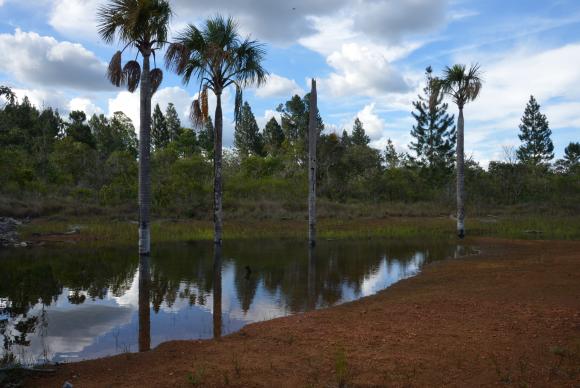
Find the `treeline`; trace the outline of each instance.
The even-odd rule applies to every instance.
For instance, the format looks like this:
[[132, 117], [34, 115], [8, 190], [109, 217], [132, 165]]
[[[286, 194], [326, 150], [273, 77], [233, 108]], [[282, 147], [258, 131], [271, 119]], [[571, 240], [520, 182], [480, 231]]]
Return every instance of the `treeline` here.
[[[132, 211], [136, 208], [138, 140], [131, 120], [120, 111], [109, 118], [99, 114], [88, 118], [84, 112], [72, 111], [66, 119], [50, 108], [37, 109], [26, 99], [10, 101], [0, 110], [0, 188], [4, 212], [10, 212], [14, 200], [33, 204], [52, 199], [53, 206], [35, 212], [61, 212], [67, 202]], [[454, 116], [447, 112], [448, 107], [441, 99], [432, 106], [427, 89], [413, 105], [416, 122], [411, 131], [414, 140], [409, 146], [411, 154], [397, 153], [391, 141], [383, 151], [371, 147], [362, 122], [357, 118], [351, 131], [326, 133], [322, 118], [317, 115], [319, 133], [318, 154], [318, 195], [325, 202], [365, 204], [429, 202], [442, 212], [453, 208], [455, 197], [454, 179], [455, 141]], [[277, 217], [276, 207], [289, 212], [305, 209], [307, 193], [307, 132], [309, 116], [309, 96], [296, 96], [277, 107], [281, 119], [271, 118], [261, 130], [248, 103], [243, 104], [235, 133], [234, 149], [226, 151], [224, 157], [224, 195], [226, 212], [235, 215], [239, 209], [251, 207], [263, 210], [263, 217]], [[486, 171], [472, 158], [466, 162], [466, 180], [468, 205], [486, 210], [502, 205], [539, 204], [552, 208], [575, 208], [580, 201], [580, 143], [571, 143], [566, 149], [565, 157], [551, 164], [553, 152], [547, 119], [540, 112], [538, 103], [532, 97], [520, 126], [522, 146], [504, 161], [492, 161]], [[163, 108], [156, 106], [152, 115], [152, 163], [153, 211], [163, 215], [207, 217], [212, 199], [213, 127], [210, 119], [202, 128], [195, 130], [183, 126], [173, 104]]]

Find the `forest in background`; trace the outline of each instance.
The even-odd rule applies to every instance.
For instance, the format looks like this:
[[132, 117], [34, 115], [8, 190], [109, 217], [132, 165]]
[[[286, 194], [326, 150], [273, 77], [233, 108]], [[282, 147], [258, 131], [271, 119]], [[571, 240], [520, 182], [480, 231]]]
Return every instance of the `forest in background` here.
[[[138, 141], [133, 123], [122, 111], [109, 117], [74, 111], [64, 118], [53, 108], [38, 109], [25, 98], [20, 101], [6, 102], [0, 110], [0, 211], [3, 215], [26, 216], [101, 214], [132, 218], [137, 208], [137, 159]], [[455, 202], [455, 119], [441, 97], [433, 107], [429, 103], [430, 91], [427, 85], [423, 94], [413, 103], [415, 124], [411, 130], [414, 141], [409, 145], [410, 153], [398, 153], [390, 141], [385, 150], [372, 148], [362, 122], [357, 119], [352, 130], [339, 133], [325, 131], [323, 118], [318, 115], [318, 193], [321, 203], [321, 216], [439, 215], [452, 213]], [[272, 119], [260, 129], [249, 104], [244, 102], [235, 132], [234, 148], [224, 152], [224, 207], [227, 217], [280, 218], [302, 218], [306, 209], [307, 187], [307, 135], [309, 115], [309, 94], [302, 96], [296, 95], [277, 107], [281, 120]], [[470, 213], [481, 214], [505, 211], [562, 214], [580, 211], [580, 144], [572, 142], [566, 147], [564, 159], [555, 160], [547, 118], [541, 114], [539, 105], [532, 96], [526, 108], [519, 131], [522, 144], [518, 149], [505, 150], [505, 160], [490, 162], [486, 170], [467, 154], [466, 171], [467, 205]], [[191, 129], [182, 124], [174, 106], [170, 104], [166, 107], [155, 106], [152, 116], [152, 161], [153, 211], [157, 216], [209, 219], [211, 215], [213, 172], [213, 126], [210, 120], [200, 129]], [[428, 85], [431, 72], [428, 67], [426, 74]]]

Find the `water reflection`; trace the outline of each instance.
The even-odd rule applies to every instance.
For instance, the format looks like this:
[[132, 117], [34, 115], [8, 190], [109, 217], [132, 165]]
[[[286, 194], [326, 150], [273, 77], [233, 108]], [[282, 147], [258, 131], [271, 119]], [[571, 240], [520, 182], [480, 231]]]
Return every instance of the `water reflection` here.
[[150, 288], [151, 284], [150, 265], [149, 263], [150, 257], [149, 255], [140, 255], [139, 260], [139, 276], [138, 297], [139, 323], [138, 321], [139, 331], [139, 352], [147, 351], [150, 350], [151, 339], [150, 332]]
[[237, 330], [249, 323], [346, 302], [374, 293], [401, 279], [415, 274], [424, 263], [454, 255], [457, 250], [455, 245], [376, 241], [320, 241], [316, 247], [309, 248], [301, 241], [229, 242], [222, 248], [209, 243], [172, 244], [158, 247], [150, 257], [135, 258], [132, 248], [103, 249], [98, 251], [79, 249], [37, 249], [0, 251], [0, 339], [3, 343], [0, 359], [13, 357], [23, 362], [30, 363], [46, 360], [59, 361], [99, 357], [129, 351], [146, 351], [164, 341], [175, 339], [217, 338]]
[[222, 246], [219, 244], [214, 244], [214, 260], [213, 269], [214, 267], [213, 276], [214, 276], [213, 281], [213, 338], [220, 338], [222, 334]]

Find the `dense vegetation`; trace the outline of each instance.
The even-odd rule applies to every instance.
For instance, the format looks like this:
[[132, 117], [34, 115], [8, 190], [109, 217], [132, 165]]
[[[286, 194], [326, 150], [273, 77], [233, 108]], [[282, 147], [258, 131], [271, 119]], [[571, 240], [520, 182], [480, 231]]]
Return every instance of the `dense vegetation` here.
[[[110, 118], [98, 114], [88, 119], [83, 112], [72, 112], [65, 119], [51, 108], [37, 109], [26, 98], [21, 101], [7, 102], [0, 111], [0, 188], [3, 214], [30, 215], [64, 213], [92, 214], [96, 211], [133, 216], [137, 205], [137, 140], [131, 120], [120, 111]], [[370, 147], [363, 123], [357, 120], [352, 131], [339, 134], [325, 132], [322, 118], [318, 115], [319, 140], [318, 147], [318, 194], [325, 206], [339, 213], [341, 203], [372, 209], [377, 205], [407, 208], [421, 202], [437, 214], [452, 212], [455, 201], [453, 155], [449, 146], [455, 139], [453, 127], [446, 125], [447, 131], [425, 131], [419, 110], [415, 153], [411, 155], [397, 153], [391, 143], [383, 151]], [[294, 96], [278, 107], [281, 117], [280, 123], [273, 117], [260, 132], [249, 104], [244, 104], [235, 136], [235, 147], [224, 154], [224, 204], [229, 217], [251, 214], [257, 217], [303, 216], [307, 197], [306, 144], [309, 110], [309, 97]], [[212, 122], [195, 131], [181, 125], [172, 105], [165, 109], [155, 108], [153, 114], [153, 151], [152, 156], [153, 212], [162, 216], [208, 218], [211, 210], [213, 170], [212, 165]], [[572, 142], [566, 149], [565, 158], [554, 163], [531, 163], [538, 157], [518, 159], [513, 152], [504, 161], [492, 161], [486, 170], [471, 158], [466, 161], [467, 205], [474, 210], [486, 212], [505, 205], [527, 205], [551, 211], [555, 209], [577, 209], [580, 198], [580, 146]], [[524, 142], [518, 156], [527, 149]], [[430, 143], [438, 150], [428, 150]]]

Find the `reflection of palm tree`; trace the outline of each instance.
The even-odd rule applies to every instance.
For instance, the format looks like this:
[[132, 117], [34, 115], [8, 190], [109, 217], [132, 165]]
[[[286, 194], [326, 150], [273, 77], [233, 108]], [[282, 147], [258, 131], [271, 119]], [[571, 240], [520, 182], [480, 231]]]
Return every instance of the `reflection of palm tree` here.
[[213, 330], [214, 338], [220, 338], [222, 333], [222, 274], [221, 270], [222, 258], [221, 245], [215, 244], [214, 249], [214, 269], [213, 274], [214, 278], [213, 281]]
[[139, 352], [150, 350], [150, 286], [151, 280], [149, 260], [149, 256], [140, 255], [139, 262], [139, 282], [138, 289], [139, 319]]
[[308, 255], [308, 276], [307, 287], [308, 289], [307, 294], [308, 298], [307, 303], [307, 310], [314, 310], [316, 307], [316, 291], [315, 287], [316, 273], [316, 254], [314, 246], [309, 246]]

